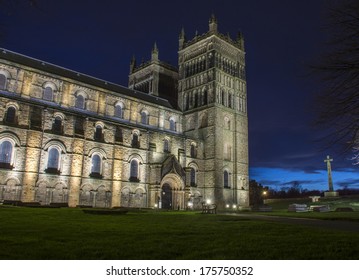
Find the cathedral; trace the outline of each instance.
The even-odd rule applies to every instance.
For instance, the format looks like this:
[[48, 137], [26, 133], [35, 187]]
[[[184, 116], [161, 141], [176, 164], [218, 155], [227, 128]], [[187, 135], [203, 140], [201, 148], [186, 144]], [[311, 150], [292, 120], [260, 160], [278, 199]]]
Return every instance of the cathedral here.
[[159, 49], [155, 43], [149, 61], [137, 65], [135, 57], [131, 59], [128, 86], [124, 87], [46, 62], [4, 49], [0, 49], [0, 202], [17, 202], [47, 205], [63, 204], [72, 207], [99, 207], [103, 208], [124, 207], [172, 209], [201, 209], [203, 203], [216, 204], [219, 209], [245, 207], [249, 205], [248, 167], [248, 128], [244, 41], [240, 32], [235, 40], [219, 32], [215, 16], [211, 16], [207, 32], [188, 40], [183, 29], [179, 35], [178, 68], [159, 60]]

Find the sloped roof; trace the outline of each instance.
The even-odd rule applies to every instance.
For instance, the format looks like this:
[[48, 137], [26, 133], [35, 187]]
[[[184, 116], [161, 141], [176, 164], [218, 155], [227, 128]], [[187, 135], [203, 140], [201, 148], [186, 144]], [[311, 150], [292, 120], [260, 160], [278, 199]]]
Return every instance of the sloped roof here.
[[11, 51], [6, 49], [0, 48], [0, 59], [3, 59], [36, 69], [63, 77], [71, 79], [90, 85], [102, 88], [102, 89], [110, 91], [115, 94], [125, 95], [131, 97], [135, 98], [158, 105], [173, 109], [173, 106], [165, 99], [127, 88], [123, 86], [116, 84], [81, 73], [59, 66]]

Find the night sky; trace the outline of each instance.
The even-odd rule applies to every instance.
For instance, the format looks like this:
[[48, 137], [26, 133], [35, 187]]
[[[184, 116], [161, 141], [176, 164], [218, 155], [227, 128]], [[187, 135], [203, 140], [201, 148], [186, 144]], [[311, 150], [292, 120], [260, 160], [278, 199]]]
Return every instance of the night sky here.
[[182, 26], [185, 30], [187, 39], [192, 39], [197, 30], [199, 34], [207, 32], [209, 19], [212, 13], [217, 17], [219, 31], [224, 34], [229, 33], [234, 39], [240, 30], [245, 36], [247, 72], [250, 160], [250, 178], [274, 188], [290, 187], [294, 181], [299, 182], [304, 189], [327, 189], [326, 165], [323, 161], [328, 154], [334, 158], [332, 165], [334, 188], [338, 189], [344, 187], [359, 188], [358, 166], [354, 166], [349, 159], [351, 155], [338, 152], [340, 147], [327, 147], [325, 143], [318, 141], [326, 134], [314, 125], [316, 111], [315, 94], [320, 87], [319, 81], [311, 76], [310, 65], [317, 63], [319, 56], [326, 51], [326, 43], [328, 35], [324, 27], [326, 23], [326, 0], [305, 0], [299, 1], [277, 0], [230, 0], [168, 1], [152, 0], [112, 1], [108, 0], [96, 1], [65, 0], [59, 1], [0, 0], [0, 47], [4, 48], [70, 69], [112, 82], [127, 86], [130, 59], [134, 54], [138, 62], [149, 59], [154, 42], [158, 42], [159, 59], [177, 66], [178, 36]]

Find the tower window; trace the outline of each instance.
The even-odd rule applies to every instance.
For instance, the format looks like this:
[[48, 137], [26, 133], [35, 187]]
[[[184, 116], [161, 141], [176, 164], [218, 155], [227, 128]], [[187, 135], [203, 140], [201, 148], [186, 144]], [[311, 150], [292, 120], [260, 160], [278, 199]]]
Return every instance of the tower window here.
[[146, 124], [146, 126], [149, 122], [149, 120], [147, 112], [143, 111], [141, 113], [141, 122], [142, 124]]
[[129, 180], [133, 182], [139, 182], [139, 165], [137, 160], [136, 159], [132, 159], [130, 165], [130, 176]]
[[121, 127], [117, 126], [116, 125], [115, 137], [115, 141], [118, 142], [123, 142], [123, 133]]
[[206, 89], [203, 93], [203, 104], [206, 105], [207, 105], [208, 101], [208, 93]]
[[9, 106], [6, 111], [6, 113], [5, 122], [9, 124], [15, 124], [16, 122], [16, 110], [14, 106]]
[[230, 183], [229, 172], [226, 170], [224, 170], [223, 175], [223, 182], [224, 188], [230, 188]]
[[13, 150], [13, 145], [10, 141], [6, 140], [0, 143], [0, 168], [12, 169], [13, 168], [12, 164]]
[[170, 119], [169, 123], [170, 121], [170, 130], [172, 131], [176, 131], [176, 122], [172, 119]]
[[136, 133], [134, 133], [132, 137], [132, 147], [137, 148], [139, 148], [140, 147], [139, 138], [138, 134]]
[[94, 140], [97, 141], [104, 141], [103, 128], [101, 125], [96, 125], [94, 136]]
[[61, 134], [63, 133], [63, 129], [62, 118], [60, 116], [56, 116], [52, 125], [52, 132], [56, 134]]
[[225, 117], [224, 120], [224, 128], [226, 129], [230, 129], [231, 127], [231, 123], [229, 118], [227, 117]]
[[225, 93], [222, 89], [221, 95], [222, 101], [222, 105], [226, 106], [224, 105], [226, 105], [225, 102]]
[[4, 74], [0, 74], [0, 90], [6, 90], [7, 84], [7, 79], [5, 75]]
[[43, 98], [44, 100], [53, 101], [53, 89], [50, 87], [48, 86], [44, 88], [43, 94]]
[[77, 95], [76, 98], [75, 103], [75, 107], [81, 109], [85, 109], [85, 98], [81, 95]]
[[190, 156], [193, 158], [196, 158], [197, 156], [197, 150], [195, 144], [191, 144], [190, 152]]
[[115, 117], [121, 118], [122, 120], [123, 116], [123, 106], [121, 104], [117, 104], [115, 107]]
[[196, 172], [195, 168], [191, 167], [190, 174], [190, 185], [191, 187], [195, 187], [197, 186], [196, 177]]
[[45, 171], [45, 172], [55, 174], [59, 174], [60, 172], [60, 153], [58, 149], [54, 147], [53, 147], [49, 149], [48, 154], [47, 168]]
[[98, 178], [102, 178], [102, 161], [100, 155], [96, 154], [95, 153], [92, 157], [91, 161], [92, 165], [91, 168], [91, 172], [90, 177]]
[[164, 150], [163, 148], [164, 152], [170, 152], [169, 147], [169, 140], [168, 139], [164, 139]]
[[224, 159], [227, 160], [231, 160], [232, 156], [232, 147], [230, 145], [226, 144], [224, 148]]
[[79, 135], [83, 136], [84, 134], [84, 119], [80, 117], [76, 117], [75, 119], [75, 123], [74, 128], [76, 136], [77, 135]]
[[42, 116], [43, 110], [41, 108], [37, 107], [33, 107], [31, 112], [30, 119], [30, 125], [32, 129], [37, 129], [37, 130], [41, 129], [42, 123]]
[[232, 108], [232, 94], [228, 94], [228, 107], [231, 108]]

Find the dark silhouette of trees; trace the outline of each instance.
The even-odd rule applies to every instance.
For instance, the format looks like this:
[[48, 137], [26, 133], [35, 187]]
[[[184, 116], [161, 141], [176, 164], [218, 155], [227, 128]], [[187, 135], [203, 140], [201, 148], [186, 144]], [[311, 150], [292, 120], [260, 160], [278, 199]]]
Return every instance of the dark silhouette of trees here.
[[263, 192], [267, 190], [268, 189], [264, 187], [259, 183], [254, 180], [250, 180], [249, 183], [249, 198], [250, 204], [251, 206], [256, 205], [262, 205], [263, 203]]
[[347, 0], [345, 1], [336, 1], [329, 9], [328, 20], [329, 18], [328, 30], [331, 38], [328, 43], [327, 47], [328, 49], [319, 62], [313, 69], [320, 79], [321, 89], [318, 97], [319, 115], [316, 123], [322, 128], [328, 129], [334, 132], [330, 135], [328, 144], [332, 145], [341, 143], [346, 150], [354, 149], [354, 161], [359, 164], [359, 2], [356, 0]]

